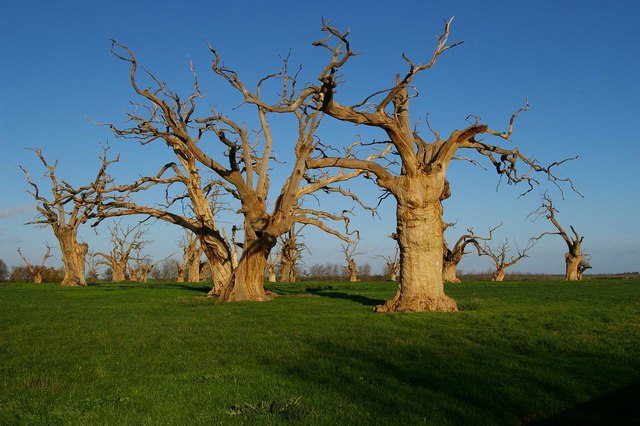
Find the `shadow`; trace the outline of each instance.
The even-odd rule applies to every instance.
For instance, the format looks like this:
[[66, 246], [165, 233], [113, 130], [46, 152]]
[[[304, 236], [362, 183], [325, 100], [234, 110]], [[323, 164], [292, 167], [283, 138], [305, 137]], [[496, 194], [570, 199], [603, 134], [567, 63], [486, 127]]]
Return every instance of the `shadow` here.
[[564, 411], [547, 418], [528, 421], [522, 421], [526, 424], [539, 425], [575, 424], [604, 425], [616, 424], [614, 425], [636, 425], [640, 424], [640, 380], [606, 394], [577, 405], [569, 410]]
[[88, 286], [100, 288], [106, 291], [112, 291], [136, 289], [170, 290], [175, 289], [180, 289], [202, 293], [208, 293], [210, 289], [210, 285], [194, 284], [190, 285], [186, 283], [157, 283], [153, 282], [141, 283], [135, 283], [127, 282], [125, 283], [92, 283]]
[[375, 299], [360, 295], [337, 292], [317, 291], [311, 290], [307, 292], [321, 297], [325, 297], [335, 299], [340, 299], [349, 300], [367, 306], [374, 306], [379, 305], [385, 303], [385, 299]]

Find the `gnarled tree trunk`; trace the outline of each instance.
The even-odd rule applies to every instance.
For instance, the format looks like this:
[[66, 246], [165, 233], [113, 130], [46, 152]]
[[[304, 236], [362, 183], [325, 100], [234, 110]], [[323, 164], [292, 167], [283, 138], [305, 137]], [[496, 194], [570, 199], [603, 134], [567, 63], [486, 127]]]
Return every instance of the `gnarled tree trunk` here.
[[505, 276], [505, 270], [503, 269], [498, 269], [492, 273], [492, 281], [498, 282], [502, 282], [504, 280]]
[[566, 270], [565, 280], [570, 281], [576, 281], [581, 279], [580, 274], [578, 270], [578, 267], [584, 256], [580, 254], [579, 255], [575, 255], [569, 252], [565, 254]]
[[265, 301], [271, 298], [264, 288], [264, 271], [267, 264], [267, 260], [270, 251], [276, 243], [274, 239], [272, 243], [268, 243], [265, 239], [259, 239], [253, 240], [245, 239], [245, 245], [237, 266], [233, 272], [233, 277], [231, 285], [219, 296], [222, 300], [229, 301], [242, 301], [246, 300], [259, 301]]
[[88, 244], [77, 242], [77, 230], [73, 228], [64, 226], [60, 226], [55, 229], [55, 234], [59, 242], [62, 254], [62, 258], [64, 265], [64, 277], [61, 286], [86, 286], [85, 273], [85, 256], [88, 250]]
[[442, 251], [443, 243], [443, 235], [442, 206], [439, 199], [444, 187], [444, 175], [440, 185], [434, 185], [426, 179], [406, 179], [404, 188], [396, 188], [397, 210], [397, 238], [400, 249], [400, 280], [396, 296], [391, 300], [377, 307], [377, 312], [424, 311], [457, 311], [456, 302], [445, 294], [442, 275], [443, 259]]
[[296, 282], [297, 279], [296, 274], [296, 266], [294, 262], [286, 261], [281, 262], [281, 281], [286, 282]]
[[458, 263], [454, 261], [444, 261], [442, 273], [444, 282], [455, 283], [459, 283], [460, 279], [457, 276], [457, 271]]
[[395, 270], [391, 270], [389, 276], [390, 281], [395, 282], [397, 281], [397, 272]]
[[126, 281], [126, 265], [122, 265], [116, 262], [115, 262], [111, 264], [112, 274], [113, 272], [112, 278], [112, 282], [122, 282]]
[[190, 282], [199, 282], [200, 280], [200, 263], [199, 258], [195, 258], [191, 261], [190, 261], [188, 266], [187, 273], [187, 281]]

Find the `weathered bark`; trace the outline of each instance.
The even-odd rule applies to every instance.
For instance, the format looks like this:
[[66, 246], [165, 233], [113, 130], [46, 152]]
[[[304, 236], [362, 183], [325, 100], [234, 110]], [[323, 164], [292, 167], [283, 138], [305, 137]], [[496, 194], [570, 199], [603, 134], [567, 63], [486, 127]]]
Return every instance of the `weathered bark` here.
[[272, 295], [268, 294], [264, 287], [264, 271], [267, 264], [267, 260], [270, 251], [275, 244], [275, 238], [269, 243], [265, 237], [264, 239], [250, 240], [245, 239], [245, 244], [250, 241], [243, 251], [237, 266], [234, 270], [231, 285], [224, 290], [219, 297], [225, 301], [243, 301], [247, 300], [260, 301], [265, 301], [271, 299]]
[[444, 282], [454, 283], [458, 283], [461, 281], [457, 276], [457, 271], [458, 263], [454, 261], [448, 261], [444, 260], [442, 273]]
[[185, 267], [183, 265], [179, 265], [178, 270], [178, 274], [176, 278], [176, 282], [180, 283], [184, 282]]
[[86, 286], [85, 273], [85, 257], [88, 250], [88, 244], [77, 242], [77, 228], [62, 226], [54, 226], [54, 232], [59, 242], [62, 254], [62, 258], [64, 265], [64, 277], [61, 286]]
[[268, 262], [266, 266], [266, 269], [268, 273], [268, 281], [269, 283], [273, 283], [277, 282], [276, 275], [276, 265]]
[[581, 276], [578, 269], [581, 262], [584, 256], [580, 254], [576, 256], [569, 252], [565, 254], [566, 272], [565, 279], [568, 281], [575, 281], [580, 280]]
[[397, 238], [400, 249], [400, 280], [396, 296], [391, 300], [377, 307], [377, 312], [426, 311], [457, 311], [456, 302], [445, 294], [442, 273], [443, 255], [442, 257], [443, 235], [442, 206], [439, 199], [444, 187], [444, 175], [439, 177], [435, 176], [410, 179], [405, 177], [404, 186], [396, 188], [397, 210]]
[[287, 261], [283, 261], [281, 264], [281, 281], [286, 282], [292, 282], [292, 283], [297, 281], [296, 270], [296, 266], [295, 262]]
[[347, 259], [347, 264], [346, 269], [349, 275], [349, 281], [351, 282], [355, 282], [359, 281], [357, 277], [357, 266], [354, 260], [352, 259]]
[[199, 282], [200, 280], [200, 263], [199, 259], [195, 258], [189, 263], [187, 271], [187, 281], [190, 282]]
[[122, 282], [126, 281], [126, 267], [114, 262], [115, 263], [111, 263], [112, 275], [112, 282]]
[[390, 271], [389, 277], [390, 281], [395, 282], [397, 281], [397, 272], [395, 271]]
[[504, 280], [505, 276], [505, 269], [498, 269], [492, 273], [492, 281], [498, 282], [502, 282]]
[[42, 283], [42, 275], [40, 272], [36, 272], [32, 274], [32, 282], [38, 284]]

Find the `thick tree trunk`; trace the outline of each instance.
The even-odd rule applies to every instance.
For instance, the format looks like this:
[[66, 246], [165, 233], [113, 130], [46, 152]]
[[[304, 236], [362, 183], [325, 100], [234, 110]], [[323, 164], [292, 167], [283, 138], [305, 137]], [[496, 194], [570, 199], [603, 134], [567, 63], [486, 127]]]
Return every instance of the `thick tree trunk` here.
[[360, 280], [358, 280], [356, 271], [350, 270], [349, 277], [349, 281], [352, 282], [357, 282]]
[[176, 282], [180, 283], [184, 282], [186, 266], [182, 265], [184, 266], [178, 266], [177, 276], [176, 278]]
[[395, 271], [390, 271], [390, 275], [389, 277], [390, 281], [395, 282], [397, 281], [397, 272]]
[[126, 281], [126, 268], [121, 265], [114, 263], [112, 265], [112, 271], [113, 273], [112, 278], [112, 282], [122, 282]]
[[457, 276], [457, 269], [458, 263], [450, 261], [444, 261], [442, 274], [444, 282], [455, 283], [459, 283], [460, 279]]
[[582, 255], [575, 255], [571, 253], [565, 253], [566, 270], [566, 274], [565, 279], [568, 281], [573, 281], [580, 280], [580, 275], [578, 271], [578, 267], [583, 257]]
[[497, 269], [492, 275], [492, 281], [498, 282], [502, 282], [504, 280], [505, 276], [505, 270], [503, 269]]
[[277, 282], [276, 278], [276, 274], [275, 269], [273, 269], [269, 268], [268, 273], [268, 282], [273, 283]]
[[269, 245], [260, 240], [249, 242], [245, 239], [245, 247], [237, 267], [234, 269], [232, 283], [224, 292], [220, 294], [220, 298], [225, 301], [265, 301], [271, 298], [264, 288], [264, 271], [266, 267], [269, 252], [274, 245]]
[[211, 270], [213, 284], [208, 296], [217, 297], [225, 293], [230, 286], [234, 268], [231, 259], [231, 254], [223, 247], [214, 240], [205, 236], [201, 238], [203, 250], [208, 260]]
[[187, 273], [187, 281], [190, 282], [199, 282], [200, 280], [200, 262], [199, 258], [197, 258], [190, 262], [188, 266]]
[[294, 262], [283, 261], [281, 265], [281, 281], [286, 282], [296, 282], [297, 279], [296, 274], [296, 266]]
[[73, 228], [67, 228], [59, 227], [55, 233], [61, 249], [64, 268], [64, 277], [61, 284], [63, 286], [86, 286], [85, 273], [85, 256], [88, 250], [88, 245], [85, 243], [77, 243], [77, 230]]
[[32, 275], [32, 279], [33, 283], [39, 284], [42, 283], [42, 276], [40, 272], [38, 272]]
[[[457, 311], [457, 306], [454, 300], [445, 295], [442, 275], [443, 257], [442, 253], [443, 241], [443, 234], [442, 207], [438, 197], [443, 190], [440, 188], [435, 196], [429, 201], [420, 203], [413, 199], [411, 203], [404, 201], [404, 197], [398, 197], [397, 216], [397, 237], [400, 250], [400, 280], [396, 296], [391, 300], [376, 308], [376, 312], [423, 311]], [[416, 185], [413, 192], [409, 188], [406, 193], [424, 191], [424, 186]], [[427, 182], [414, 182], [419, 185]]]

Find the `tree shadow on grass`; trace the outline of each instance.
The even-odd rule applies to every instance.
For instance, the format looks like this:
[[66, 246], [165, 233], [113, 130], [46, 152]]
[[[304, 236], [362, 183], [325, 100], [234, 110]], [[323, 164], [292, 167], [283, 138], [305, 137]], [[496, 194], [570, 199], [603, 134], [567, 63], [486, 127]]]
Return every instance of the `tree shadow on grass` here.
[[340, 299], [349, 300], [367, 306], [374, 306], [382, 304], [386, 301], [382, 299], [376, 299], [356, 294], [352, 294], [332, 291], [311, 291], [313, 290], [307, 292], [321, 297], [325, 297], [335, 299]]
[[103, 290], [108, 291], [126, 290], [137, 289], [168, 290], [180, 289], [202, 293], [208, 293], [211, 287], [207, 284], [204, 285], [180, 283], [157, 283], [151, 282], [149, 283], [98, 283], [90, 284], [90, 286], [102, 288]]
[[640, 424], [640, 380], [631, 383], [614, 391], [577, 405], [571, 409], [556, 414], [550, 417], [542, 419], [530, 421], [525, 423], [536, 425], [577, 424], [598, 424], [607, 425], [611, 424], [622, 425], [636, 425]]

